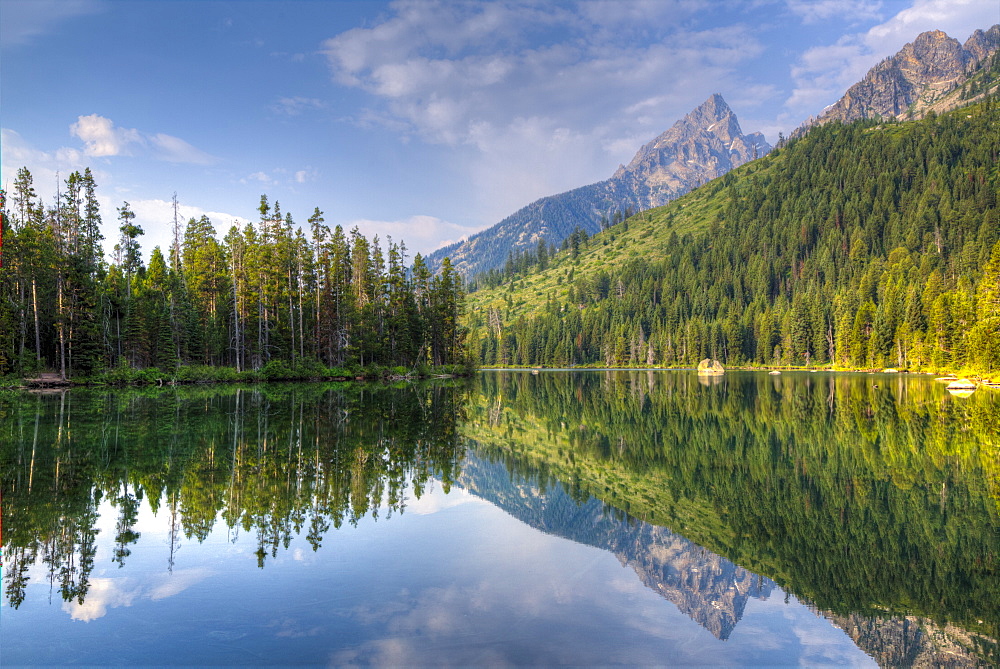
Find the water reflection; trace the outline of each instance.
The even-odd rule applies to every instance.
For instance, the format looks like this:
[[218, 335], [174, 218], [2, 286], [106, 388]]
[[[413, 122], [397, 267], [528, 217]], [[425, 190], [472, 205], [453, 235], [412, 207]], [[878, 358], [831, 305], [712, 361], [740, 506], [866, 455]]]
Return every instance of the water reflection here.
[[458, 470], [463, 451], [457, 446], [456, 425], [463, 416], [463, 392], [442, 385], [391, 392], [332, 386], [278, 386], [261, 389], [223, 388], [111, 393], [77, 391], [0, 402], [0, 424], [4, 425], [2, 461], [5, 599], [15, 609], [23, 602], [31, 566], [43, 564], [47, 580], [66, 602], [82, 604], [90, 591], [100, 504], [107, 500], [115, 514], [113, 562], [123, 568], [141, 534], [135, 527], [143, 499], [155, 514], [164, 503], [170, 516], [168, 571], [173, 569], [176, 549], [182, 539], [203, 542], [220, 521], [233, 532], [255, 535], [257, 563], [261, 567], [296, 535], [304, 535], [313, 550], [319, 549], [328, 531], [364, 518], [403, 512], [407, 489], [418, 498], [431, 480], [439, 480], [447, 490]]
[[610, 552], [635, 572], [642, 584], [670, 601], [683, 613], [721, 640], [728, 638], [739, 621], [750, 598], [766, 599], [774, 589], [773, 581], [755, 574], [669, 530], [632, 518], [592, 497], [582, 503], [572, 499], [559, 483], [542, 493], [528, 480], [510, 475], [506, 467], [471, 456], [466, 462], [457, 483], [499, 507], [526, 524], [542, 531]]
[[[1000, 610], [1000, 523], [998, 519], [998, 484], [1000, 480], [1000, 403], [995, 395], [956, 400], [925, 378], [899, 375], [731, 374], [706, 387], [693, 375], [647, 372], [582, 372], [572, 376], [509, 374], [484, 375], [465, 430], [473, 439], [474, 450], [547, 489], [561, 484], [578, 502], [593, 497], [641, 521], [676, 532], [725, 559], [773, 580], [835, 621], [874, 657], [889, 663], [921, 657], [936, 662], [952, 657], [996, 663]], [[738, 604], [727, 615], [728, 622], [705, 623], [720, 638], [738, 618]], [[647, 586], [670, 591], [670, 578], [649, 577], [637, 569]], [[631, 543], [651, 555], [661, 550], [652, 539]], [[707, 591], [700, 601], [722, 602], [717, 591]], [[678, 603], [700, 621], [697, 607]]]
[[[338, 385], [175, 389], [0, 396], [0, 482], [3, 494], [4, 604], [21, 608], [31, 582], [46, 581], [75, 620], [97, 620], [113, 608], [197, 588], [214, 573], [210, 567], [177, 561], [180, 548], [214, 540], [224, 528], [227, 541], [251, 541], [257, 567], [267, 567], [304, 540], [307, 553], [335, 543], [335, 530], [398, 516], [424, 499], [430, 485], [463, 488], [532, 528], [611, 553], [643, 584], [720, 640], [732, 639], [748, 607], [777, 593], [810, 603], [881, 664], [996, 662], [1000, 601], [998, 495], [1000, 414], [995, 394], [956, 399], [925, 379], [814, 374], [728, 374], [707, 384], [693, 374], [654, 372], [569, 374], [482, 373], [475, 392], [460, 384], [374, 388]], [[151, 531], [150, 513], [159, 521], [154, 535], [165, 543], [162, 579], [130, 580], [129, 566]], [[109, 557], [118, 578], [94, 571], [99, 539], [110, 543]], [[246, 631], [216, 629], [219, 644]]]

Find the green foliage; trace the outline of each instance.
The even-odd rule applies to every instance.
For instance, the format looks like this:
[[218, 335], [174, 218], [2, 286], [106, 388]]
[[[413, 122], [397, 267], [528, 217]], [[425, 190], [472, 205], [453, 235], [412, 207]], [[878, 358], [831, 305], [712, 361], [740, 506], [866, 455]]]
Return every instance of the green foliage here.
[[982, 373], [1000, 372], [995, 325], [982, 305], [991, 304], [996, 280], [989, 258], [1000, 241], [1000, 173], [996, 148], [1000, 143], [1000, 107], [992, 97], [984, 103], [918, 122], [879, 124], [871, 121], [823, 126], [663, 207], [637, 215], [628, 221], [546, 258], [546, 270], [534, 265], [504, 277], [505, 285], [471, 294], [467, 320], [478, 361], [485, 366], [522, 365], [690, 366], [708, 356], [729, 365], [787, 365], [945, 369], [974, 366]]
[[592, 495], [631, 515], [672, 530], [750, 570], [772, 578], [785, 589], [827, 611], [842, 614], [921, 616], [999, 637], [1000, 575], [996, 568], [1000, 542], [1000, 396], [986, 391], [958, 401], [926, 377], [813, 374], [732, 373], [722, 378], [700, 379], [692, 372], [582, 372], [571, 375], [506, 373], [484, 375], [465, 430], [476, 452], [504, 462], [508, 469], [544, 488], [558, 482], [582, 500]]
[[309, 220], [311, 240], [276, 203], [261, 199], [259, 223], [234, 228], [220, 241], [208, 216], [189, 220], [182, 236], [178, 221], [169, 262], [159, 248], [153, 249], [147, 266], [143, 266], [139, 242], [143, 232], [127, 202], [118, 208], [121, 236], [111, 265], [103, 263], [94, 182], [89, 171], [69, 175], [64, 196], [53, 208], [44, 208], [33, 189], [31, 174], [24, 168], [18, 172], [11, 211], [4, 211], [6, 264], [0, 269], [0, 374], [30, 375], [45, 370], [57, 370], [62, 377], [114, 384], [138, 384], [163, 379], [190, 382], [232, 378], [232, 373], [207, 374], [204, 367], [234, 367], [238, 378], [254, 381], [325, 378], [329, 367], [464, 364], [468, 358], [465, 348], [466, 329], [459, 324], [463, 303], [461, 284], [446, 261], [434, 277], [418, 254], [408, 271], [405, 246], [389, 240], [384, 251], [377, 237], [369, 241], [356, 230], [328, 229], [318, 208]]

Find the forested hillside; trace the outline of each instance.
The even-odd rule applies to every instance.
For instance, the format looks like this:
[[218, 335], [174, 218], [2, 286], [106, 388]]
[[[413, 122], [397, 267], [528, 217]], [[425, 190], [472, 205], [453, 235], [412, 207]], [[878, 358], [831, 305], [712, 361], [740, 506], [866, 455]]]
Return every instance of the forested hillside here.
[[592, 238], [580, 237], [569, 248], [535, 263], [527, 275], [508, 276], [500, 288], [472, 294], [469, 318], [481, 362], [486, 365], [690, 365], [709, 355], [729, 364], [826, 364], [867, 367], [1000, 369], [1000, 171], [1000, 109], [995, 96], [974, 106], [908, 123], [870, 121], [825, 125], [661, 208], [642, 213]]
[[499, 223], [464, 240], [436, 250], [428, 256], [428, 263], [435, 269], [445, 257], [450, 258], [454, 268], [466, 278], [503, 267], [510, 257], [534, 250], [540, 244], [559, 245], [578, 228], [592, 233], [604, 230], [617, 212], [644, 210], [663, 205], [696, 187], [770, 151], [771, 147], [760, 132], [744, 134], [735, 114], [719, 93], [713, 95], [675, 123], [672, 127], [641, 147], [628, 165], [621, 165], [609, 179], [538, 200], [522, 208]]
[[221, 241], [208, 217], [175, 223], [173, 243], [166, 253], [155, 247], [146, 266], [139, 248], [143, 231], [126, 201], [119, 209], [120, 236], [111, 264], [104, 261], [95, 183], [90, 170], [72, 173], [51, 206], [45, 206], [35, 192], [31, 173], [21, 168], [3, 214], [4, 229], [0, 246], [0, 374], [28, 375], [46, 369], [58, 371], [65, 378], [93, 375], [114, 368], [180, 370], [196, 365], [265, 371], [263, 378], [327, 374], [332, 366], [344, 371], [357, 366], [418, 366], [456, 364], [465, 360], [463, 333], [457, 322], [464, 300], [457, 277], [446, 261], [435, 277], [418, 254], [407, 269], [404, 245], [389, 240], [386, 250], [354, 229], [346, 234], [339, 225], [331, 231], [318, 207], [308, 221], [309, 238], [278, 205], [261, 196], [259, 223], [232, 227]]

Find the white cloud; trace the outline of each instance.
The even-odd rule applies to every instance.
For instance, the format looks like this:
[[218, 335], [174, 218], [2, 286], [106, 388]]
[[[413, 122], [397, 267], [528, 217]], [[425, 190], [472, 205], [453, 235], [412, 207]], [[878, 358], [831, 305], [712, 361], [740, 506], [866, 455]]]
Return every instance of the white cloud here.
[[278, 182], [269, 175], [262, 171], [258, 171], [246, 176], [245, 178], [241, 179], [241, 183], [257, 182], [269, 186], [274, 185]]
[[924, 31], [938, 29], [963, 42], [977, 29], [986, 29], [1000, 21], [1000, 8], [995, 0], [915, 0], [911, 7], [900, 12], [884, 23], [869, 30], [864, 38], [865, 45], [874, 50], [881, 48], [893, 53]]
[[182, 139], [162, 133], [145, 134], [135, 129], [117, 127], [111, 119], [95, 114], [80, 117], [70, 126], [71, 134], [84, 142], [84, 154], [93, 157], [128, 156], [143, 155], [167, 162], [206, 165], [216, 162], [216, 158], [194, 147]]
[[474, 233], [478, 230], [426, 215], [414, 215], [401, 220], [391, 221], [384, 221], [365, 219], [355, 220], [342, 227], [348, 230], [358, 227], [360, 232], [370, 239], [375, 235], [379, 236], [384, 247], [386, 237], [391, 237], [395, 243], [405, 243], [409, 260], [418, 252], [425, 255], [437, 248], [457, 241]]
[[178, 138], [160, 132], [147, 138], [154, 149], [154, 157], [168, 162], [203, 165], [208, 165], [217, 162], [216, 158]]
[[[58, 172], [68, 172], [85, 167], [83, 154], [78, 150], [64, 147], [52, 152], [48, 152], [37, 149], [28, 142], [18, 133], [12, 129], [2, 128], [0, 132], [2, 171], [6, 178], [12, 176], [22, 167], [27, 167], [32, 174], [37, 192], [45, 192], [45, 184], [53, 183], [53, 190]], [[9, 186], [4, 183], [4, 189]]]
[[314, 181], [318, 178], [319, 174], [317, 170], [310, 168], [306, 168], [295, 172], [293, 176], [295, 183], [299, 184], [303, 184]]
[[85, 116], [80, 116], [77, 121], [70, 126], [71, 134], [84, 142], [84, 154], [93, 157], [132, 155], [131, 146], [143, 144], [143, 139], [137, 130], [133, 129], [116, 128], [111, 120], [95, 114]]
[[[386, 116], [406, 124], [410, 131], [433, 143], [462, 144], [487, 127], [501, 133], [525, 119], [537, 121], [554, 118], [574, 132], [588, 132], [597, 119], [607, 119], [650, 96], [650, 91], [687, 91], [685, 95], [673, 94], [670, 99], [695, 105], [712, 93], [708, 81], [723, 82], [740, 62], [761, 53], [752, 31], [741, 25], [697, 31], [676, 29], [662, 17], [689, 18], [697, 14], [697, 3], [585, 3], [574, 11], [563, 5], [508, 3], [448, 4], [423, 2], [394, 4], [395, 15], [372, 27], [351, 29], [326, 41], [323, 47], [336, 82], [367, 91], [382, 103], [383, 111], [369, 114], [368, 119]], [[691, 108], [668, 110], [670, 123]], [[632, 120], [622, 117], [619, 123], [630, 126]], [[661, 19], [650, 24], [650, 14]], [[643, 39], [629, 39], [642, 32]]]
[[300, 185], [315, 181], [320, 173], [312, 167], [292, 171], [286, 168], [278, 167], [267, 172], [260, 170], [247, 175], [238, 181], [242, 184], [260, 184], [267, 187], [286, 186], [294, 188], [295, 185]]
[[880, 10], [883, 4], [880, 0], [786, 0], [789, 9], [807, 24], [818, 23], [837, 18], [855, 23], [860, 21], [881, 18]]
[[746, 87], [735, 78], [737, 65], [760, 54], [763, 49], [750, 26], [739, 24], [698, 30], [705, 4], [687, 1], [663, 2], [593, 2], [576, 4], [495, 2], [458, 4], [431, 2], [408, 2], [392, 4], [388, 17], [372, 26], [348, 30], [323, 43], [334, 81], [370, 93], [374, 104], [354, 119], [362, 125], [379, 124], [404, 137], [468, 149], [460, 154], [477, 198], [476, 210], [484, 225], [492, 224], [534, 199], [609, 177], [618, 163], [628, 161], [641, 144], [664, 130], [714, 92]]

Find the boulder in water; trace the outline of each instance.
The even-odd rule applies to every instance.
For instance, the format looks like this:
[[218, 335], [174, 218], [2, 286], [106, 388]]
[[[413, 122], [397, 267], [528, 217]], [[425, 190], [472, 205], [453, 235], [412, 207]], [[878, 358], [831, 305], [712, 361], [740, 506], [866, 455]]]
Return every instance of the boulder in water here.
[[697, 370], [698, 375], [710, 376], [715, 375], [721, 375], [725, 373], [725, 370], [719, 361], [707, 358], [698, 363]]

